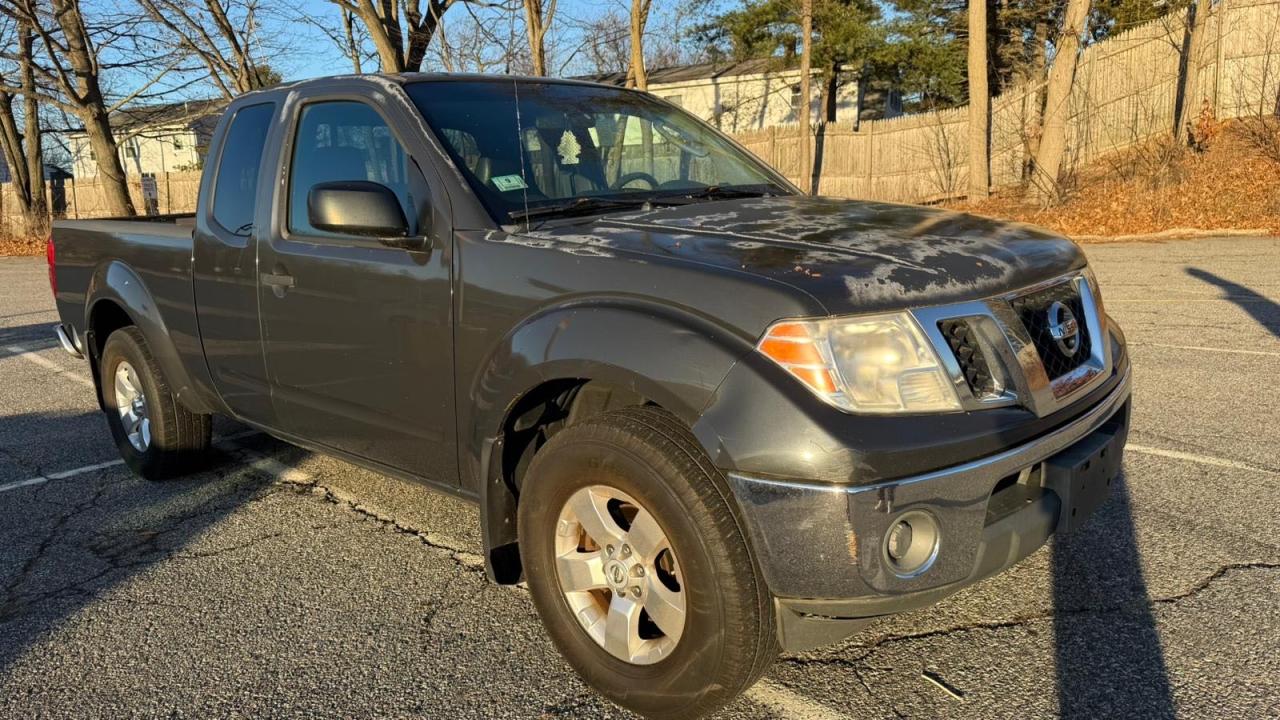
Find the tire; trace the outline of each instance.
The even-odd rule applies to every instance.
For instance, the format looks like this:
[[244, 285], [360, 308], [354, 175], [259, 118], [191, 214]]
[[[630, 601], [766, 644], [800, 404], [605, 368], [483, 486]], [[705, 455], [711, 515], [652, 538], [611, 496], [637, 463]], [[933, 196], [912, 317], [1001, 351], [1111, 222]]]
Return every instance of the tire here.
[[[137, 474], [149, 480], [167, 479], [198, 469], [206, 458], [211, 439], [211, 415], [191, 413], [173, 395], [141, 332], [130, 325], [109, 334], [103, 349], [100, 370], [100, 391], [113, 438], [125, 463]], [[143, 399], [140, 416], [134, 403], [122, 402], [122, 395], [128, 398], [130, 390], [140, 391]], [[126, 382], [118, 384], [117, 374], [123, 374]]]
[[[715, 710], [745, 691], [760, 677], [779, 652], [771, 597], [751, 553], [725, 482], [686, 427], [666, 411], [648, 407], [631, 407], [588, 418], [555, 434], [534, 456], [521, 490], [518, 518], [521, 557], [533, 600], [554, 643], [581, 677], [615, 703], [650, 718], [694, 718]], [[588, 541], [587, 525], [572, 508], [600, 508], [599, 500], [607, 497], [608, 518], [637, 542], [633, 557], [641, 555], [645, 532], [639, 512], [650, 512], [675, 560], [668, 556], [664, 573], [662, 554], [636, 582], [644, 587], [640, 650], [627, 661], [591, 634], [609, 628], [609, 615], [620, 593], [613, 591], [570, 592], [561, 587], [564, 552], [577, 563], [598, 552], [607, 583], [611, 567], [629, 575], [617, 562], [627, 544], [612, 548]], [[684, 622], [677, 634], [664, 632], [648, 609], [662, 610], [658, 597], [682, 597]], [[584, 609], [582, 598], [596, 598], [596, 609]], [[626, 519], [632, 503], [637, 506], [634, 518]], [[622, 587], [623, 606], [630, 588]], [[654, 584], [661, 581], [668, 590], [660, 591]], [[566, 570], [564, 578], [580, 577]]]

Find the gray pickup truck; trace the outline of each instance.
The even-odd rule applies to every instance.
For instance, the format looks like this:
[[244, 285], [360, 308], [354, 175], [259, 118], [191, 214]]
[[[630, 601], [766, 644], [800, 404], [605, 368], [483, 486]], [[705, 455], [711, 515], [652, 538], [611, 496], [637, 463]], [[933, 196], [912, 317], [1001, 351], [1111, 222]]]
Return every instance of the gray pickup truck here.
[[838, 641], [884, 615], [921, 607], [1019, 562], [1055, 533], [1076, 528], [1106, 497], [1120, 466], [1129, 420], [1130, 368], [1123, 338], [1077, 245], [1042, 230], [937, 209], [806, 196], [731, 140], [677, 108], [643, 93], [565, 80], [402, 74], [321, 79], [248, 94], [230, 103], [210, 146], [195, 217], [56, 222], [48, 258], [64, 348], [88, 360], [111, 431], [129, 467], [157, 480], [198, 469], [216, 413], [293, 443], [478, 502], [488, 574], [498, 584], [526, 581], [548, 632], [571, 665], [605, 696], [648, 717], [693, 718], [724, 704], [755, 682], [777, 654]]

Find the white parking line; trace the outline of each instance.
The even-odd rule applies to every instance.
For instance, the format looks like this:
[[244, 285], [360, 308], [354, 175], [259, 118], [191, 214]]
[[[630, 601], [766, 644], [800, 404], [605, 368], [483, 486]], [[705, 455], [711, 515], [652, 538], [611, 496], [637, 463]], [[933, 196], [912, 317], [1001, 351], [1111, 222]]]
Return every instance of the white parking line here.
[[88, 387], [94, 387], [91, 379], [79, 373], [67, 369], [41, 356], [35, 351], [16, 345], [8, 345], [5, 349], [13, 355], [51, 370]]
[[[46, 474], [21, 480], [0, 484], [0, 493], [46, 483], [50, 481], [66, 479], [83, 474], [122, 465], [124, 461], [120, 459], [114, 460]], [[298, 482], [304, 482], [309, 476], [264, 456], [250, 463], [250, 465], [264, 471]], [[213, 444], [229, 449], [244, 449], [232, 441], [260, 434], [257, 430], [246, 430], [215, 439]], [[298, 480], [294, 474], [302, 474], [302, 479]]]
[[747, 698], [782, 717], [791, 720], [847, 720], [848, 716], [842, 714], [826, 706], [805, 698], [774, 682], [762, 679], [745, 693]]
[[48, 474], [0, 485], [0, 493], [11, 491], [19, 488], [42, 484], [54, 480], [66, 479], [74, 476], [123, 464], [123, 460], [118, 459], [112, 461], [90, 465], [63, 471]]
[[1131, 343], [1139, 347], [1148, 346], [1175, 349], [1211, 352], [1265, 356], [1280, 357], [1280, 352], [1261, 351], [1257, 350], [1237, 349], [1206, 347], [1202, 346], [1190, 346], [1156, 343]]
[[1127, 444], [1125, 449], [1132, 452], [1198, 463], [1207, 465], [1248, 471], [1271, 475], [1280, 475], [1277, 471], [1233, 460], [1177, 451], [1132, 444]]

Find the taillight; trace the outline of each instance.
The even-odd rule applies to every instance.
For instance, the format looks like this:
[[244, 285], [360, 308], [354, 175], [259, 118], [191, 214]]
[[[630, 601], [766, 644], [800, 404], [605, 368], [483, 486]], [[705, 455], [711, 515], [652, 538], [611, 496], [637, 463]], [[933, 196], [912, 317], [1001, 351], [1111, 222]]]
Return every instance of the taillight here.
[[48, 268], [48, 274], [50, 286], [55, 299], [57, 294], [56, 267], [56, 254], [54, 240], [51, 233], [46, 243], [46, 257]]

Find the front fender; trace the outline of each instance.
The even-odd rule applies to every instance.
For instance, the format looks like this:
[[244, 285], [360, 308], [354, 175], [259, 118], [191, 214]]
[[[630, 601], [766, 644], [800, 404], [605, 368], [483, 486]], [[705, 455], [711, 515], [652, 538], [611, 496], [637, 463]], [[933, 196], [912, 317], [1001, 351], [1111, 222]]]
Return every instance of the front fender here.
[[[507, 416], [521, 398], [548, 381], [571, 379], [599, 381], [638, 393], [693, 425], [734, 363], [752, 349], [753, 339], [697, 314], [642, 299], [610, 298], [580, 301], [544, 310], [516, 326], [483, 361], [466, 388], [470, 398], [460, 399], [459, 406], [474, 408], [466, 456], [478, 461], [485, 441], [500, 434]], [[468, 477], [485, 477], [476, 471]]]
[[[87, 293], [85, 328], [92, 328], [95, 314], [106, 303], [113, 303], [122, 309], [144, 336], [149, 350], [164, 374], [166, 382], [176, 397], [190, 410], [197, 413], [211, 413], [217, 411], [199, 395], [176, 344], [179, 339], [164, 318], [160, 305], [140, 276], [129, 266], [117, 259], [101, 264], [91, 277]], [[184, 286], [190, 295], [190, 275], [183, 275], [165, 280], [174, 290]], [[106, 338], [97, 338], [97, 342], [105, 342]], [[173, 300], [180, 302], [184, 295]]]

